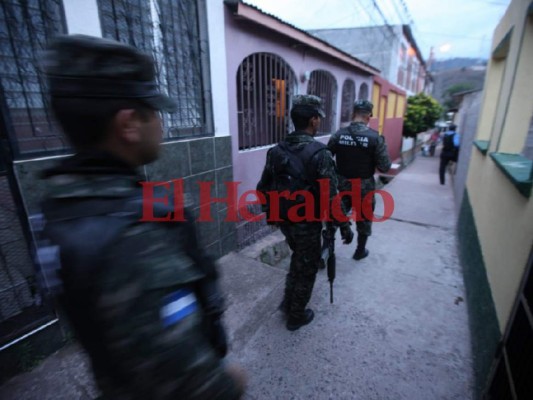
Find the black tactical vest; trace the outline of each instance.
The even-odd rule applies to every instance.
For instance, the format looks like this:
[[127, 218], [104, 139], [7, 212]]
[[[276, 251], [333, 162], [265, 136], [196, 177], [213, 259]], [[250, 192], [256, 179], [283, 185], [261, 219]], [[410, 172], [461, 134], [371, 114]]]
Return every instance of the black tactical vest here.
[[369, 128], [362, 131], [356, 131], [352, 125], [338, 132], [339, 138], [335, 145], [335, 152], [337, 167], [340, 174], [348, 179], [362, 178], [363, 179], [371, 178], [375, 170], [375, 161], [374, 156], [378, 141], [379, 133]]
[[444, 135], [443, 140], [443, 150], [449, 152], [453, 152], [454, 148], [455, 148], [454, 141], [455, 133], [451, 134]]

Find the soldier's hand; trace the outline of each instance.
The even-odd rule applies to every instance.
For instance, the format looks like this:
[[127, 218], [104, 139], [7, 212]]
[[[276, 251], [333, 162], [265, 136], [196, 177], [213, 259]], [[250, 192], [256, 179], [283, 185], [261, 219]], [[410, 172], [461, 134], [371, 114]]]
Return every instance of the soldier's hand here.
[[352, 242], [354, 235], [353, 231], [352, 230], [349, 225], [346, 225], [340, 228], [340, 230], [341, 236], [343, 240], [343, 244], [349, 244]]

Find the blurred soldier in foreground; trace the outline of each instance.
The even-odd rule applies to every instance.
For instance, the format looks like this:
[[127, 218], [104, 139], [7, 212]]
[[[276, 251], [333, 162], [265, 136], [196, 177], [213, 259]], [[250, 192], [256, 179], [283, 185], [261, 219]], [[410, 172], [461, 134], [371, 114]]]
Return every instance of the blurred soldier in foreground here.
[[142, 222], [142, 193], [136, 169], [157, 159], [162, 137], [160, 111], [172, 111], [176, 106], [173, 100], [158, 92], [152, 59], [132, 47], [113, 41], [79, 35], [58, 37], [49, 47], [45, 60], [53, 111], [77, 153], [45, 173], [50, 194], [42, 206], [46, 219], [45, 234], [60, 250], [63, 293], [59, 299], [75, 332], [91, 359], [94, 375], [105, 399], [239, 399], [243, 393], [244, 377], [239, 368], [226, 366], [222, 360], [227, 351], [224, 331], [221, 323], [222, 299], [217, 288], [217, 272], [214, 262], [197, 246], [193, 222]]
[[[322, 217], [319, 213], [320, 190], [316, 179], [325, 179], [330, 181], [330, 193], [323, 194], [330, 200], [337, 194], [337, 182], [334, 162], [330, 153], [323, 144], [314, 139], [319, 127], [321, 119], [325, 117], [320, 98], [312, 95], [300, 95], [294, 97], [291, 115], [295, 130], [276, 146], [269, 150], [261, 179], [257, 186], [257, 190], [266, 196], [273, 191], [279, 193], [286, 191], [293, 193], [304, 190], [314, 198], [312, 215], [291, 215], [290, 209], [302, 204], [305, 200], [283, 201], [273, 205], [273, 199], [267, 197], [267, 219], [275, 218], [274, 213], [279, 214], [280, 220], [280, 228], [293, 252], [289, 272], [286, 278], [284, 298], [279, 308], [289, 317], [286, 326], [288, 330], [296, 330], [312, 321], [314, 317], [314, 311], [305, 308], [311, 296], [321, 256], [321, 241]], [[353, 233], [350, 228], [350, 222], [338, 222], [344, 243], [349, 244], [353, 238]]]
[[[339, 176], [339, 191], [352, 191], [350, 179], [360, 179], [361, 189], [360, 199], [363, 200], [367, 194], [375, 190], [374, 172], [376, 168], [381, 172], [386, 172], [390, 169], [391, 164], [384, 137], [374, 130], [367, 126], [372, 115], [373, 105], [369, 100], [359, 100], [354, 103], [352, 122], [349, 126], [342, 128], [330, 137], [328, 148], [335, 157]], [[358, 235], [356, 250], [353, 257], [356, 261], [368, 256], [369, 252], [366, 248], [367, 239], [371, 234], [372, 221], [360, 214], [356, 223]], [[343, 196], [343, 201], [347, 210], [351, 209], [356, 206], [351, 204], [352, 196]], [[372, 212], [375, 207], [375, 199], [372, 194]]]

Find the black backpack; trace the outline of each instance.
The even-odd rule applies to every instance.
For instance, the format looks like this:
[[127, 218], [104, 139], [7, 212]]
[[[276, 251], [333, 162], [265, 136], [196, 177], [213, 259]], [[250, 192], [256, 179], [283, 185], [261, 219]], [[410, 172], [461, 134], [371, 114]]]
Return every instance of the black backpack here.
[[458, 149], [459, 148], [455, 147], [454, 140], [456, 133], [454, 133], [450, 135], [444, 135], [443, 140], [443, 147], [442, 151], [452, 159], [452, 161], [457, 161], [458, 153]]
[[[317, 166], [311, 163], [314, 156], [319, 152], [326, 149], [325, 145], [316, 141], [310, 143], [300, 148], [293, 149], [284, 141], [279, 143], [276, 147], [272, 149], [274, 176], [273, 190], [279, 193], [288, 192], [289, 196], [279, 196], [279, 202], [269, 201], [267, 218], [275, 222], [283, 221], [298, 222], [291, 220], [291, 215], [288, 211], [293, 207], [299, 207], [294, 209], [300, 218], [304, 218], [306, 207], [303, 205], [307, 199], [302, 195], [293, 193], [300, 191], [306, 191], [310, 193], [314, 199], [313, 212], [314, 219], [319, 217], [319, 190], [316, 173]], [[279, 209], [279, 213], [274, 212], [275, 208]], [[279, 221], [276, 220], [279, 215]]]

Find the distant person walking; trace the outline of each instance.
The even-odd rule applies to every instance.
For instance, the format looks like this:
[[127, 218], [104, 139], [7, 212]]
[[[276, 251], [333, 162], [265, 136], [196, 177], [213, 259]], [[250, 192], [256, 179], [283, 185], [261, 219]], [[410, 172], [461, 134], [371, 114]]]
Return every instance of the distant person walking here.
[[435, 154], [436, 147], [439, 142], [440, 138], [440, 133], [438, 129], [436, 127], [431, 135], [430, 140], [429, 154], [433, 157]]
[[460, 135], [456, 131], [457, 125], [451, 124], [448, 129], [445, 133], [442, 141], [443, 145], [440, 156], [440, 165], [439, 172], [440, 184], [443, 185], [445, 184], [445, 174], [446, 168], [449, 162], [457, 162], [459, 150], [460, 142]]

